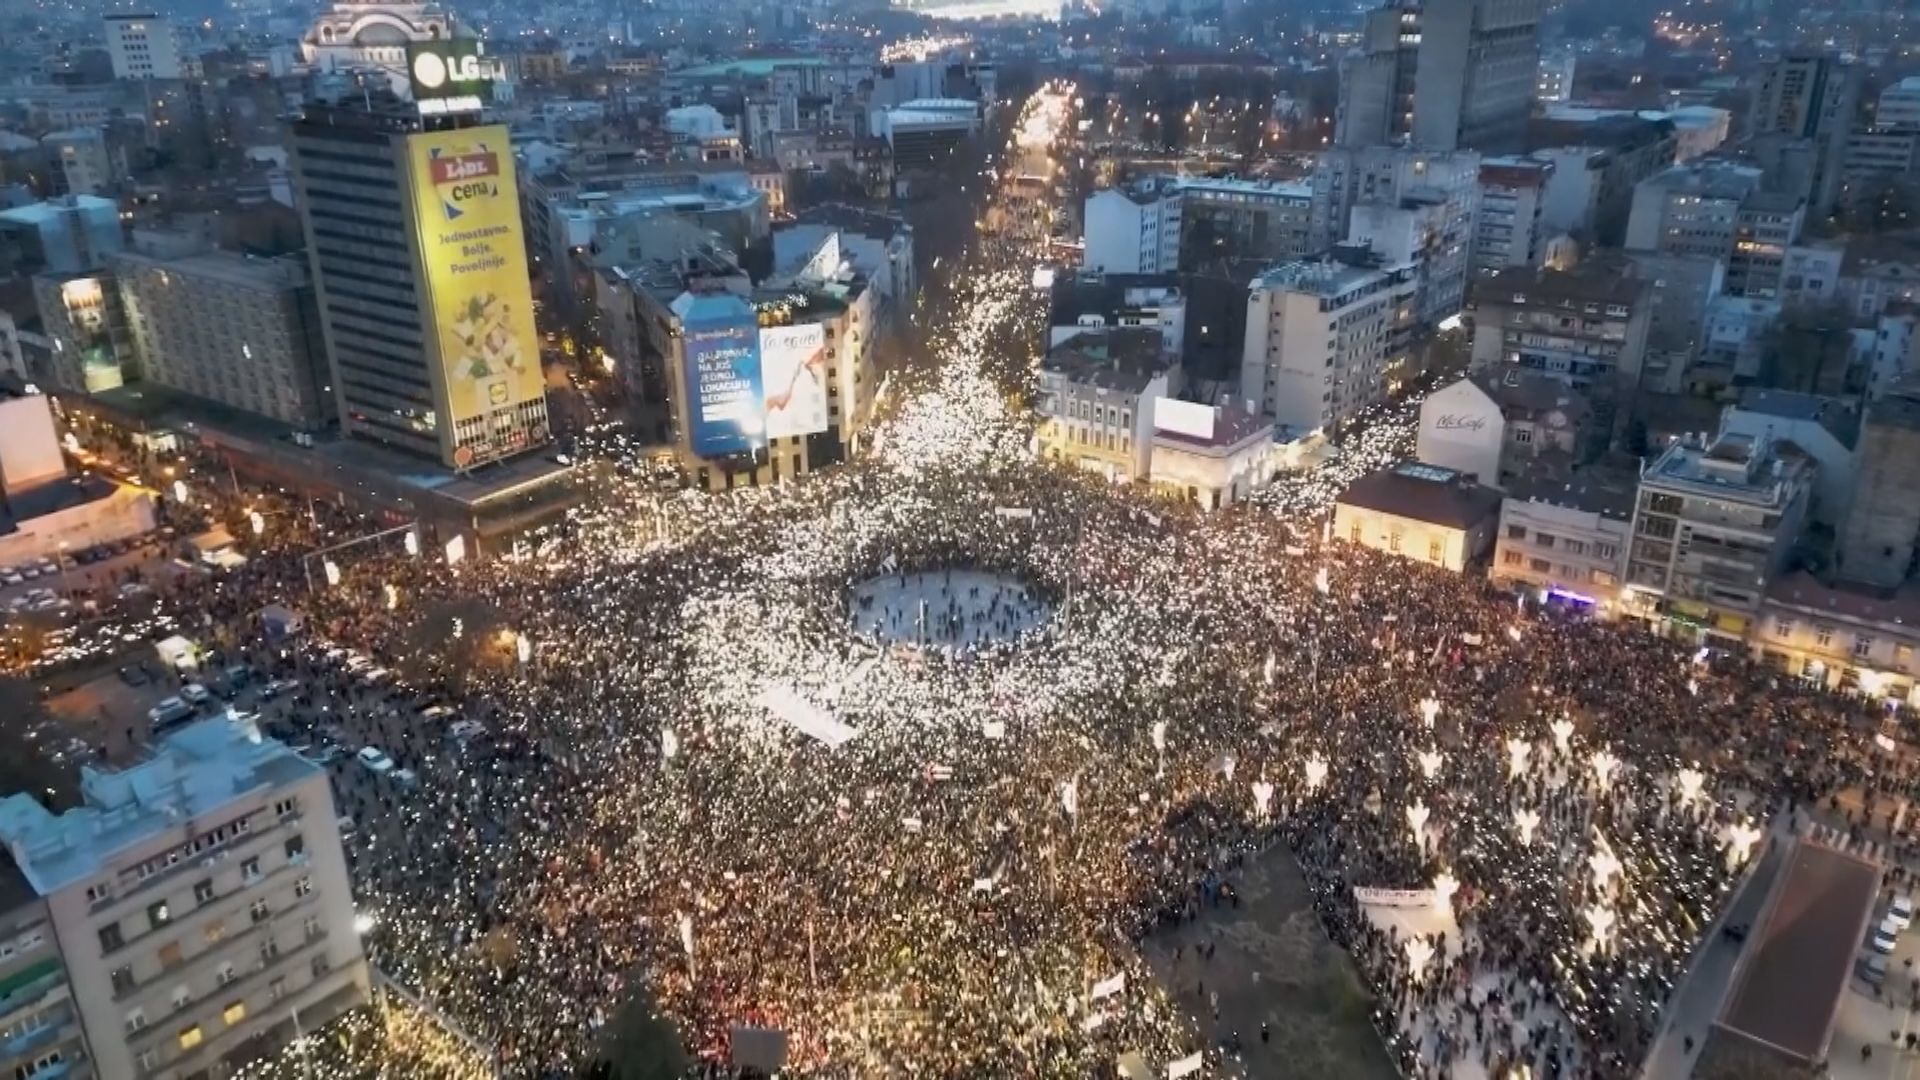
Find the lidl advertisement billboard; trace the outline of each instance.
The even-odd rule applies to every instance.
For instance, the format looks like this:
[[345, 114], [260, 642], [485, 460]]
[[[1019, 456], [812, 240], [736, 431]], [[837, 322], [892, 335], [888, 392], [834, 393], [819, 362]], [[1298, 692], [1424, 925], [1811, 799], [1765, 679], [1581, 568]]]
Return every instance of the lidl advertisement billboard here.
[[817, 323], [762, 329], [760, 333], [760, 352], [764, 386], [765, 434], [771, 438], [796, 436], [825, 431], [828, 426], [827, 364], [824, 327]]
[[765, 441], [759, 325], [751, 309], [743, 303], [720, 305], [714, 314], [688, 319], [683, 328], [683, 346], [692, 451], [705, 458], [746, 452]]
[[451, 424], [453, 465], [463, 466], [506, 454], [547, 438], [544, 391], [528, 271], [507, 129], [499, 124], [451, 131], [422, 133], [409, 137], [415, 216], [430, 326], [444, 389], [443, 423]]

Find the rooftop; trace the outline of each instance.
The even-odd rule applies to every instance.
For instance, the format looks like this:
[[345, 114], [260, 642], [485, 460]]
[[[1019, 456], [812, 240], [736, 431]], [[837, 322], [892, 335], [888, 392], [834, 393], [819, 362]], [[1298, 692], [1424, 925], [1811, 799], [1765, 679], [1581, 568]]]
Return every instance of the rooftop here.
[[1545, 373], [1504, 364], [1497, 367], [1490, 365], [1468, 377], [1500, 406], [1503, 416], [1508, 419], [1537, 417], [1556, 412], [1560, 412], [1568, 424], [1576, 426], [1591, 416], [1592, 406], [1584, 395]]
[[303, 759], [278, 741], [264, 737], [255, 726], [222, 716], [195, 722], [164, 737], [150, 758], [120, 771], [82, 768], [81, 792], [85, 804], [56, 815], [26, 793], [0, 798], [0, 837], [36, 893], [45, 897], [102, 872], [119, 853], [196, 819], [204, 819], [252, 791], [288, 785], [322, 773], [321, 767]]
[[1159, 331], [1152, 328], [1102, 328], [1077, 334], [1051, 349], [1042, 363], [1043, 371], [1063, 377], [1071, 382], [1096, 388], [1138, 394], [1157, 376], [1171, 367], [1173, 359], [1165, 353]]
[[1760, 415], [1794, 421], [1815, 422], [1827, 430], [1844, 446], [1851, 448], [1856, 444], [1862, 417], [1852, 403], [1831, 397], [1769, 388], [1750, 387], [1744, 390], [1737, 408]]
[[1246, 441], [1263, 437], [1271, 439], [1274, 425], [1272, 420], [1250, 411], [1240, 405], [1232, 403], [1215, 408], [1212, 436], [1203, 438], [1198, 436], [1157, 427], [1153, 435], [1154, 443], [1203, 452], [1210, 450], [1226, 450]]
[[1821, 612], [1862, 622], [1908, 627], [1920, 632], [1920, 584], [1908, 583], [1893, 591], [1840, 582], [1826, 583], [1804, 571], [1796, 571], [1775, 581], [1767, 590], [1768, 599], [1773, 603]]
[[1686, 164], [1676, 165], [1641, 182], [1674, 193], [1680, 193], [1702, 198], [1744, 200], [1759, 189], [1763, 173], [1761, 169], [1725, 161], [1697, 160]]
[[1714, 1027], [1712, 1041], [1730, 1034], [1735, 1042], [1759, 1043], [1797, 1063], [1811, 1063], [1825, 1058], [1837, 1012], [1877, 896], [1881, 874], [1879, 865], [1860, 857], [1802, 839], [1787, 852], [1788, 865], [1779, 876], [1737, 965], [1726, 1004]]
[[1511, 266], [1474, 283], [1475, 303], [1555, 305], [1590, 302], [1631, 306], [1639, 302], [1649, 288], [1645, 281], [1617, 274], [1578, 270], [1565, 271]]
[[1377, 267], [1357, 266], [1335, 259], [1324, 258], [1292, 262], [1266, 271], [1255, 277], [1253, 288], [1280, 289], [1332, 299], [1364, 285], [1389, 277], [1396, 271]]
[[1461, 472], [1409, 461], [1370, 474], [1353, 481], [1339, 497], [1337, 503], [1457, 529], [1471, 528], [1498, 511], [1502, 495], [1496, 490], [1466, 480]]
[[161, 259], [134, 253], [120, 253], [112, 257], [116, 265], [124, 264], [149, 267], [190, 278], [216, 281], [233, 287], [269, 290], [293, 288], [306, 284], [307, 261], [304, 255], [282, 258], [260, 258], [227, 251], [216, 250], [174, 259]]
[[1549, 504], [1596, 514], [1624, 522], [1631, 520], [1637, 496], [1637, 479], [1630, 470], [1589, 467], [1566, 474], [1522, 474], [1504, 485], [1509, 499]]
[[1717, 496], [1773, 506], [1787, 499], [1781, 480], [1804, 469], [1804, 453], [1791, 443], [1732, 433], [1720, 435], [1707, 445], [1685, 440], [1676, 441], [1643, 469], [1643, 483], [1673, 488], [1707, 489]]

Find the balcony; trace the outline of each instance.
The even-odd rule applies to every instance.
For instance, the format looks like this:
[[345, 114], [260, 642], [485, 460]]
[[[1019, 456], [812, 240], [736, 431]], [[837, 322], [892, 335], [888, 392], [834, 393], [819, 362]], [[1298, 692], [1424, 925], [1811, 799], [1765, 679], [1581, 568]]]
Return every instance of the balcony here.
[[0, 981], [0, 1018], [39, 1001], [55, 988], [64, 984], [65, 975], [62, 963], [58, 956], [50, 956], [20, 970]]

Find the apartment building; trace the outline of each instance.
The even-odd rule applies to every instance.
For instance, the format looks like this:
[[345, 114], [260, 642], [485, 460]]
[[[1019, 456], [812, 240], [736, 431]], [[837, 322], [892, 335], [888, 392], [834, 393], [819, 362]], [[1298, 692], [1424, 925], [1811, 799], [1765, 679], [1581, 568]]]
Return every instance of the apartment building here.
[[1634, 476], [1592, 468], [1564, 477], [1530, 477], [1510, 482], [1501, 510], [1491, 577], [1495, 582], [1536, 592], [1542, 602], [1556, 602], [1603, 617], [1612, 615], [1618, 602], [1635, 504]]
[[1822, 581], [1805, 572], [1795, 572], [1769, 587], [1761, 619], [1750, 638], [1751, 649], [1764, 662], [1788, 675], [1837, 690], [1853, 691], [1912, 706], [1920, 703], [1920, 660], [1916, 660], [1916, 648], [1920, 648], [1920, 587], [1910, 583], [1890, 592]]
[[0, 1076], [24, 1080], [85, 1080], [95, 1075], [61, 956], [54, 938], [48, 907], [8, 856], [0, 853]]
[[1816, 161], [1809, 199], [1815, 216], [1824, 216], [1831, 210], [1839, 187], [1839, 172], [1845, 144], [1857, 117], [1864, 67], [1830, 54], [1795, 50], [1762, 69], [1755, 87], [1753, 103], [1749, 116], [1750, 134], [1757, 136], [1775, 134], [1812, 141], [1816, 148]]
[[1290, 263], [1256, 277], [1249, 294], [1239, 396], [1291, 435], [1335, 429], [1392, 392], [1403, 372], [1407, 331], [1412, 325], [1417, 286], [1414, 266], [1369, 263], [1347, 248], [1351, 262], [1336, 258]]
[[1520, 149], [1540, 74], [1538, 34], [1541, 7], [1536, 0], [1428, 0], [1421, 4], [1390, 3], [1367, 14], [1362, 52], [1342, 64], [1336, 138], [1340, 146], [1359, 147], [1405, 141], [1423, 149], [1450, 150], [1461, 148], [1504, 151]]
[[1084, 207], [1085, 243], [1082, 264], [1088, 270], [1110, 273], [1169, 273], [1178, 269], [1182, 202], [1177, 190], [1154, 185], [1135, 186], [1097, 191], [1087, 199]]
[[120, 771], [82, 770], [82, 805], [57, 815], [24, 793], [0, 800], [0, 837], [35, 895], [43, 902], [97, 1075], [134, 1080], [215, 1078], [368, 1000], [370, 985], [326, 771], [244, 723], [221, 717], [194, 723], [164, 738], [149, 758]]
[[1702, 644], [1738, 647], [1754, 625], [1771, 579], [1780, 571], [1798, 538], [1811, 501], [1815, 465], [1796, 447], [1770, 438], [1724, 433], [1712, 439], [1678, 440], [1642, 469], [1622, 603], [1626, 615], [1647, 621], [1654, 629]]
[[163, 386], [302, 429], [315, 431], [329, 423], [336, 413], [318, 310], [304, 254], [277, 258], [256, 258], [224, 251], [208, 251], [181, 258], [163, 259], [128, 252], [113, 257], [110, 263], [136, 358], [146, 378]]
[[1039, 413], [1043, 419], [1038, 432], [1042, 457], [1067, 463], [1117, 482], [1147, 479], [1154, 454], [1155, 403], [1178, 388], [1179, 373], [1175, 355], [1167, 351], [1158, 332], [1147, 327], [1085, 330], [1051, 349], [1041, 365]]
[[1582, 269], [1567, 271], [1508, 269], [1481, 280], [1474, 291], [1475, 326], [1471, 364], [1475, 371], [1498, 364], [1513, 365], [1549, 375], [1576, 389], [1593, 392], [1596, 397], [1628, 393], [1638, 384], [1650, 323], [1649, 285], [1645, 280]]
[[1538, 267], [1547, 261], [1552, 231], [1544, 224], [1545, 194], [1555, 167], [1551, 161], [1517, 157], [1487, 158], [1480, 167], [1478, 205], [1472, 256], [1474, 270], [1482, 275], [1511, 267]]

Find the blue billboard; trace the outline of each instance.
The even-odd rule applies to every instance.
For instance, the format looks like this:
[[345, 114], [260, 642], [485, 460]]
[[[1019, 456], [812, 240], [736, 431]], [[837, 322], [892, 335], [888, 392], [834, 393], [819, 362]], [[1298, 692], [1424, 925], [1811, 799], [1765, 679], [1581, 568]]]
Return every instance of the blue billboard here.
[[758, 321], [751, 307], [734, 296], [699, 297], [687, 310], [683, 323], [683, 351], [691, 448], [704, 458], [744, 453], [764, 443], [764, 407]]

